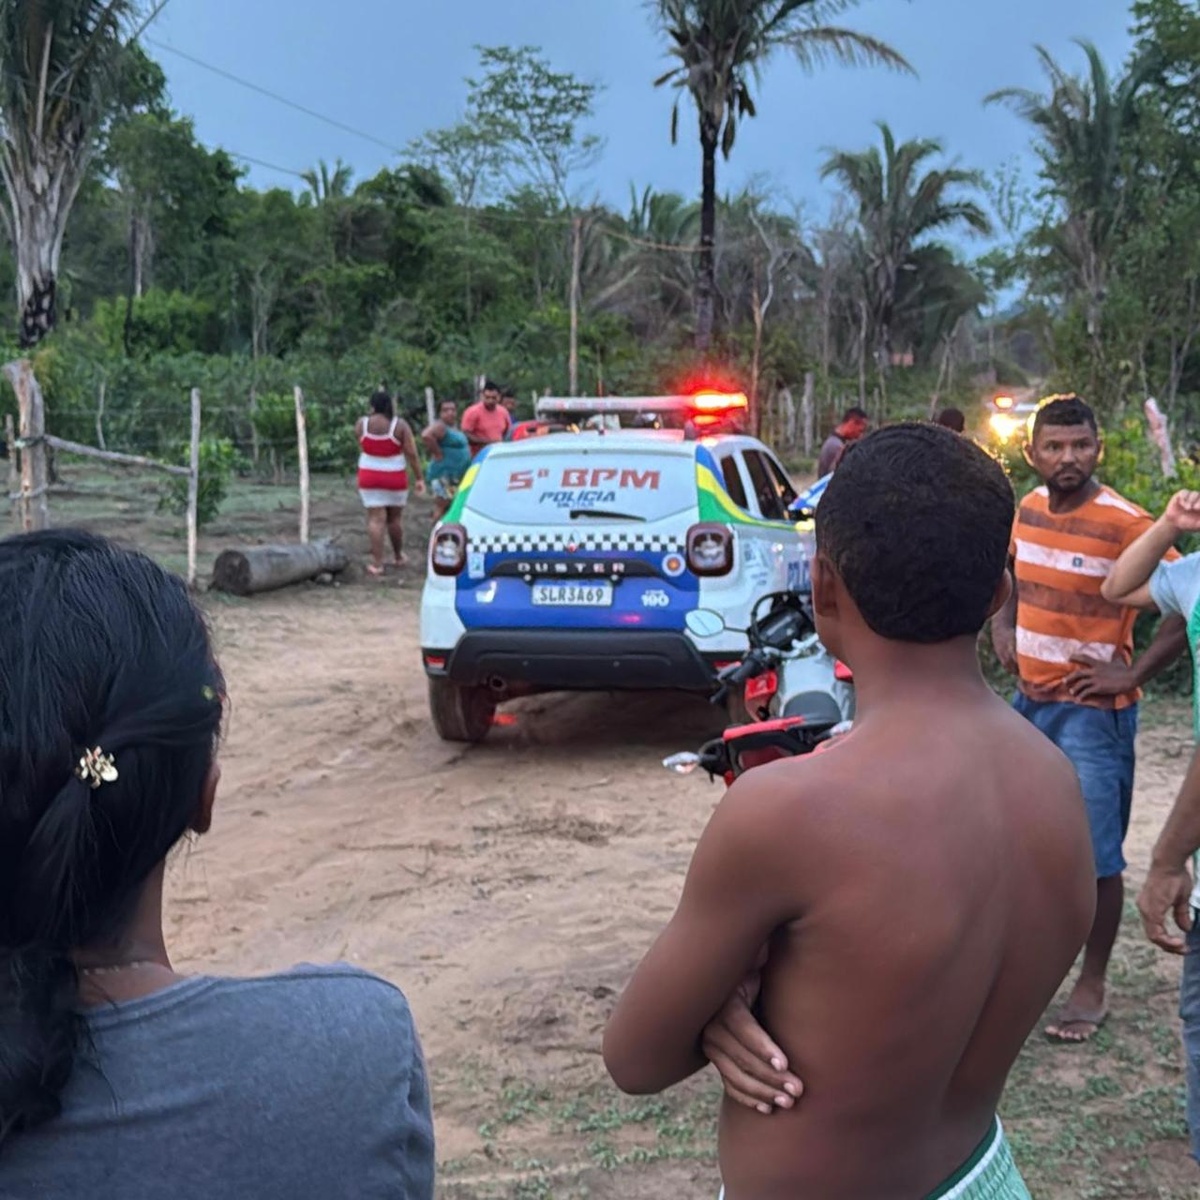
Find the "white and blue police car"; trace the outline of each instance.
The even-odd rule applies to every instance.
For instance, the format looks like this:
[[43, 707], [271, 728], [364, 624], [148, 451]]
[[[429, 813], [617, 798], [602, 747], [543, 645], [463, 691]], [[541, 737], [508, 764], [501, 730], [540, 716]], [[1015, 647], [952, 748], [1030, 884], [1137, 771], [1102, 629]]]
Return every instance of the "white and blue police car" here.
[[[419, 626], [434, 727], [445, 740], [473, 742], [485, 737], [503, 700], [542, 691], [677, 689], [709, 693], [719, 667], [738, 661], [746, 649], [745, 630], [758, 599], [773, 592], [807, 587], [813, 525], [788, 515], [798, 497], [780, 461], [764, 443], [737, 431], [746, 409], [746, 397], [708, 394], [686, 397], [542, 400], [537, 415], [543, 429], [564, 430], [489, 447], [473, 462], [431, 544]], [[697, 608], [722, 613], [730, 631], [699, 643], [686, 628], [686, 617]]]

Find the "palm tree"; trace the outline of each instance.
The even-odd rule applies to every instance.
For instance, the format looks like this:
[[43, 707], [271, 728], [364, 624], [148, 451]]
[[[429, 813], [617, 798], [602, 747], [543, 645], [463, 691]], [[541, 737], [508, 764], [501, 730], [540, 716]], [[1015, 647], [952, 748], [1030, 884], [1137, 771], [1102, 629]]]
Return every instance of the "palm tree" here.
[[620, 289], [609, 290], [607, 306], [628, 316], [639, 337], [656, 342], [685, 317], [692, 300], [693, 287], [692, 250], [698, 239], [699, 207], [674, 192], [657, 192], [648, 187], [639, 194], [632, 186], [629, 214], [623, 219], [613, 218], [605, 232], [607, 239], [621, 249], [620, 265], [623, 270]]
[[1142, 88], [1154, 78], [1160, 67], [1158, 54], [1145, 54], [1133, 61], [1123, 78], [1112, 80], [1095, 45], [1080, 41], [1089, 66], [1086, 78], [1071, 75], [1042, 47], [1036, 49], [1049, 83], [1049, 93], [1011, 87], [989, 95], [985, 103], [1006, 103], [1035, 128], [1043, 175], [1064, 210], [1062, 224], [1045, 231], [1041, 240], [1055, 260], [1066, 267], [1074, 291], [1085, 298], [1088, 330], [1095, 356], [1100, 354], [1101, 323], [1113, 253], [1126, 213], [1126, 182], [1130, 172], [1128, 137], [1138, 120], [1137, 101]]
[[315, 207], [322, 207], [332, 202], [348, 198], [353, 177], [352, 169], [338, 157], [332, 169], [324, 160], [320, 160], [316, 168], [303, 172], [301, 177], [308, 189], [303, 198]]
[[62, 247], [69, 215], [95, 152], [103, 126], [136, 59], [129, 49], [140, 30], [133, 27], [145, 7], [135, 0], [0, 0], [0, 174], [3, 178], [5, 203], [0, 209], [16, 262], [21, 345], [30, 348], [47, 335], [56, 324], [56, 295]]
[[986, 213], [975, 201], [958, 195], [960, 189], [982, 187], [979, 173], [953, 167], [922, 172], [929, 159], [944, 152], [940, 141], [920, 139], [898, 144], [887, 123], [880, 123], [882, 153], [877, 145], [860, 152], [838, 152], [822, 168], [822, 178], [836, 177], [858, 208], [858, 237], [868, 310], [880, 374], [891, 348], [891, 334], [902, 272], [920, 269], [913, 256], [935, 235], [961, 227], [978, 234], [989, 235], [992, 227]]
[[[858, 0], [650, 0], [657, 23], [670, 42], [670, 53], [679, 62], [655, 82], [657, 87], [668, 83], [691, 96], [697, 109], [703, 162], [700, 248], [696, 292], [696, 346], [703, 353], [709, 349], [713, 332], [715, 287], [716, 158], [719, 149], [728, 159], [735, 142], [739, 121], [756, 113], [752, 90], [763, 67], [775, 52], [790, 52], [802, 68], [810, 71], [830, 60], [849, 65], [880, 64], [902, 70], [913, 70], [899, 53], [878, 39], [826, 23], [856, 4]], [[672, 140], [678, 137], [679, 102], [677, 98], [672, 119]]]

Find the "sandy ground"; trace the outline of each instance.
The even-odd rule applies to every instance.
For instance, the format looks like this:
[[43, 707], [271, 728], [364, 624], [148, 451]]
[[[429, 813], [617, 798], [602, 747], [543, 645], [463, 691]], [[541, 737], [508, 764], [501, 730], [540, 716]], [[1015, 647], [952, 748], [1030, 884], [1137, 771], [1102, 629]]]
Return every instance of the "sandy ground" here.
[[469, 1073], [536, 1079], [594, 1078], [600, 1034], [612, 998], [675, 899], [691, 851], [720, 789], [670, 776], [659, 765], [663, 756], [721, 728], [705, 703], [674, 696], [551, 696], [510, 705], [516, 723], [495, 729], [486, 745], [470, 749], [440, 743], [429, 724], [417, 636], [418, 586], [407, 587], [312, 589], [246, 603], [210, 605], [233, 705], [217, 828], [174, 863], [169, 911], [169, 941], [184, 967], [242, 975], [284, 968], [298, 961], [348, 960], [400, 982], [412, 1002], [437, 1083], [439, 1158], [452, 1161], [480, 1150], [479, 1124], [488, 1116], [456, 1082]]
[[[486, 745], [469, 749], [441, 744], [428, 722], [417, 640], [418, 581], [411, 575], [376, 586], [307, 588], [247, 602], [208, 599], [233, 704], [215, 832], [181, 854], [172, 867], [168, 933], [183, 968], [249, 975], [298, 963], [348, 959], [400, 983], [413, 1005], [434, 1075], [440, 1160], [462, 1166], [443, 1195], [488, 1196], [512, 1162], [488, 1167], [489, 1148], [480, 1130], [511, 1091], [551, 1085], [558, 1094], [589, 1093], [601, 1086], [598, 1048], [603, 1021], [631, 966], [672, 908], [692, 847], [721, 791], [703, 781], [670, 777], [658, 764], [665, 753], [694, 746], [721, 723], [704, 703], [674, 696], [550, 696], [512, 705], [513, 723], [495, 729]], [[1146, 735], [1130, 858], [1138, 874], [1186, 762], [1177, 722]], [[712, 1197], [717, 1181], [713, 1164], [683, 1159], [650, 1172], [606, 1174], [580, 1195]], [[562, 1133], [534, 1128], [529, 1157], [562, 1141]]]

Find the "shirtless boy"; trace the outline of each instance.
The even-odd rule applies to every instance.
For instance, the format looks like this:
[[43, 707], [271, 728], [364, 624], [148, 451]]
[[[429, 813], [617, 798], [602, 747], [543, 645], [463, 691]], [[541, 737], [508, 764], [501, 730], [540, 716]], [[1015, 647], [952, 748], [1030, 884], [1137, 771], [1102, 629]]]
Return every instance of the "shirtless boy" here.
[[731, 787], [698, 844], [678, 910], [633, 977], [605, 1032], [604, 1059], [618, 1087], [637, 1095], [662, 1091], [703, 1068], [702, 1031], [765, 957], [757, 1012], [806, 1088], [801, 1102], [766, 1116], [727, 1098], [721, 1115], [720, 1162], [729, 1200], [916, 1200], [953, 1195], [957, 1200], [1028, 1198], [995, 1115], [1010, 1068], [1074, 961], [1091, 927], [1096, 899], [1090, 839], [1076, 773], [1061, 752], [989, 690], [977, 666], [976, 635], [1008, 596], [1007, 562], [1014, 496], [1000, 468], [971, 442], [934, 426], [896, 426], [870, 435], [845, 456], [819, 507], [813, 586], [818, 628], [826, 647], [855, 670], [859, 708], [855, 731], [825, 753], [757, 768]]

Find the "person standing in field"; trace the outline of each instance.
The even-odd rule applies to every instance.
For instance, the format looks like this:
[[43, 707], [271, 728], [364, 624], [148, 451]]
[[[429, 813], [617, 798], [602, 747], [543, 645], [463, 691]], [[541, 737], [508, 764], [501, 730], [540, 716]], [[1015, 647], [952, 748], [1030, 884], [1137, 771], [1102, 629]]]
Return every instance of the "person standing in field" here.
[[822, 446], [819, 456], [817, 474], [819, 478], [824, 478], [836, 469], [849, 446], [864, 436], [869, 428], [869, 415], [860, 407], [851, 407], [845, 414], [842, 421]]
[[370, 413], [357, 422], [355, 430], [360, 449], [357, 480], [361, 499], [367, 514], [371, 560], [367, 568], [368, 574], [379, 577], [384, 573], [385, 542], [390, 540], [394, 563], [398, 568], [409, 561], [403, 551], [403, 518], [411, 484], [418, 495], [425, 495], [425, 485], [414, 435], [408, 422], [397, 416], [392, 398], [387, 389], [380, 389], [370, 400]]
[[506, 388], [502, 394], [502, 405], [509, 415], [509, 426], [505, 436], [505, 440], [511, 440], [515, 428], [518, 421], [518, 404], [516, 396], [511, 388]]
[[472, 457], [477, 456], [485, 447], [505, 440], [512, 427], [512, 419], [507, 408], [501, 402], [501, 391], [492, 381], [486, 381], [481, 391], [479, 400], [467, 409], [462, 418], [461, 427], [469, 442]]
[[[1193, 1158], [1200, 1160], [1200, 913], [1200, 750], [1194, 756], [1177, 799], [1154, 848], [1147, 876], [1137, 903], [1148, 938], [1163, 950], [1183, 957], [1180, 1012], [1183, 1027], [1187, 1080], [1187, 1114]], [[1200, 533], [1200, 492], [1186, 491], [1175, 494], [1159, 521], [1122, 554], [1102, 588], [1108, 600], [1186, 619], [1194, 673], [1193, 715], [1195, 736], [1200, 742], [1200, 553], [1167, 562], [1176, 541], [1183, 535]], [[1170, 913], [1183, 936], [1168, 932], [1167, 919]]]
[[1044, 1032], [1053, 1040], [1068, 1043], [1087, 1042], [1108, 1019], [1107, 970], [1123, 913], [1125, 860], [1123, 846], [1131, 815], [1140, 688], [1178, 658], [1187, 644], [1183, 620], [1174, 616], [1162, 623], [1152, 644], [1135, 663], [1133, 656], [1135, 609], [1107, 600], [1100, 589], [1120, 555], [1153, 524], [1149, 514], [1094, 478], [1103, 448], [1094, 411], [1076, 396], [1051, 397], [1037, 412], [1025, 455], [1043, 483], [1022, 499], [1015, 521], [1012, 552], [1017, 591], [991, 624], [997, 658], [1020, 681], [1014, 707], [1062, 750], [1076, 767], [1088, 811], [1097, 883], [1097, 912], [1081, 971], [1065, 1006]]
[[427, 482], [434, 501], [434, 521], [440, 521], [448, 510], [458, 487], [471, 462], [471, 451], [467, 437], [458, 426], [457, 404], [452, 400], [445, 400], [439, 405], [438, 418], [422, 433], [422, 441], [431, 459], [426, 475]]
[[822, 753], [756, 767], [731, 785], [696, 847], [677, 911], [623, 993], [604, 1035], [603, 1058], [618, 1087], [638, 1095], [662, 1091], [703, 1068], [705, 1029], [733, 994], [752, 1007], [786, 1059], [803, 1072], [762, 1097], [728, 1095], [721, 1112], [719, 1162], [730, 1200], [1029, 1200], [996, 1114], [1009, 1071], [1078, 953], [1093, 921], [1095, 893], [1088, 829], [1077, 779], [1068, 759], [991, 691], [980, 670], [976, 638], [1011, 587], [1006, 568], [1015, 498], [1002, 468], [972, 442], [928, 424], [892, 426], [864, 438], [834, 474], [818, 508], [811, 595], [822, 644], [854, 670], [860, 704], [853, 732]]

